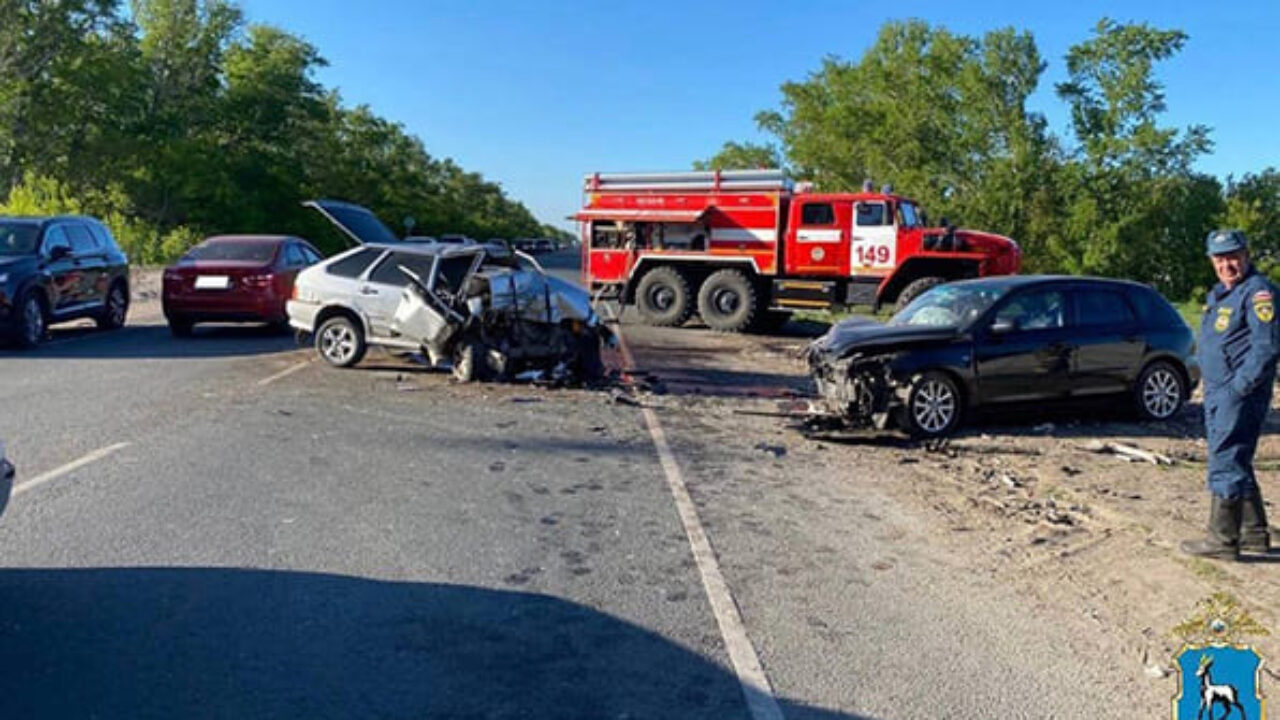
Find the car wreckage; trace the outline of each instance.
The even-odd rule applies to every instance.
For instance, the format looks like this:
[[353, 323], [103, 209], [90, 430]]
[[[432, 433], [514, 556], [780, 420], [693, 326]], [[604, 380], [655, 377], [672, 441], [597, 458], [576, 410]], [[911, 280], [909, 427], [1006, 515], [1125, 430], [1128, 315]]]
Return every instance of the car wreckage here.
[[1149, 286], [1118, 280], [1040, 276], [1011, 276], [953, 282], [930, 289], [884, 324], [865, 318], [851, 318], [836, 325], [809, 346], [806, 357], [823, 409], [814, 422], [851, 429], [900, 429], [925, 440], [954, 432], [967, 412], [984, 406], [1034, 403], [1036, 407], [1108, 399], [1133, 408], [1142, 420], [1165, 421], [1180, 411], [1199, 378], [1192, 332], [1165, 299]]
[[557, 384], [596, 383], [603, 378], [602, 346], [615, 343], [615, 337], [594, 311], [587, 291], [549, 274], [532, 258], [501, 246], [407, 243], [401, 241], [366, 208], [336, 201], [307, 202], [357, 242], [359, 246], [300, 272], [287, 310], [292, 327], [313, 335], [318, 354], [332, 366], [351, 367], [360, 361], [369, 345], [381, 346], [393, 352], [420, 353], [432, 367], [449, 367], [458, 381], [503, 380], [529, 374]]

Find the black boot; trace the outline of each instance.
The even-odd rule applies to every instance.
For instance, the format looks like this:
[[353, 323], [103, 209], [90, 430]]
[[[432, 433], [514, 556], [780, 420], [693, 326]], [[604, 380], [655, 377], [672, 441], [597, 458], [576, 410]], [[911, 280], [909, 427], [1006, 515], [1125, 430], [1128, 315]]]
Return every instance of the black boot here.
[[1211, 495], [1211, 506], [1206, 538], [1202, 540], [1190, 540], [1181, 542], [1181, 548], [1184, 553], [1196, 556], [1217, 559], [1237, 559], [1239, 554], [1240, 525], [1244, 501], [1240, 498], [1226, 499]]
[[1240, 530], [1240, 549], [1246, 552], [1266, 554], [1270, 551], [1271, 543], [1270, 534], [1264, 504], [1260, 494], [1256, 493], [1251, 497], [1243, 500]]

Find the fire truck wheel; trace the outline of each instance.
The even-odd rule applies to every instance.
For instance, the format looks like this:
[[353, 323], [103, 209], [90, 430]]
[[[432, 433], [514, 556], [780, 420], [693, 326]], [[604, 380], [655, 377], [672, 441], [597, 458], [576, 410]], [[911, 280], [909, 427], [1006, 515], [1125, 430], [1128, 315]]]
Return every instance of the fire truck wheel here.
[[688, 320], [692, 313], [691, 293], [687, 278], [676, 268], [665, 266], [652, 269], [641, 278], [636, 289], [635, 304], [638, 312], [645, 323], [652, 326], [680, 326]]
[[742, 271], [731, 269], [724, 269], [711, 274], [703, 283], [698, 295], [698, 308], [703, 321], [712, 329], [724, 332], [741, 332], [751, 327], [759, 309], [759, 294], [754, 284]]
[[936, 286], [947, 282], [946, 278], [936, 277], [925, 277], [914, 280], [906, 285], [897, 298], [895, 306], [895, 312], [902, 310], [915, 299], [926, 291]]

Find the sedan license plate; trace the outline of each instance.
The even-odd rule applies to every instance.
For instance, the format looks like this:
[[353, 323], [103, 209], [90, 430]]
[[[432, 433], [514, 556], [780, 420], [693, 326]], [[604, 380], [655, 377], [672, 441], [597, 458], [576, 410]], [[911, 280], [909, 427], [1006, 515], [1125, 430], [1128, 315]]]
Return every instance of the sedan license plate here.
[[229, 276], [197, 276], [195, 283], [195, 289], [216, 290], [226, 290], [230, 285], [230, 280]]

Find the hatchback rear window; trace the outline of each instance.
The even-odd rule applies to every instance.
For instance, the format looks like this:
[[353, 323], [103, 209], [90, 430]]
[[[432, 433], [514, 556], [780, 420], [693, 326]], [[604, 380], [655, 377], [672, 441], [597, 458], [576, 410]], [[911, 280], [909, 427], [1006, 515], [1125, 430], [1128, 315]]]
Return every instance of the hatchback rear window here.
[[1139, 317], [1143, 324], [1150, 327], [1177, 327], [1185, 324], [1182, 318], [1167, 300], [1153, 289], [1144, 287], [1132, 289], [1129, 293], [1129, 297], [1136, 309]]
[[192, 248], [182, 259], [193, 261], [219, 260], [269, 262], [274, 258], [277, 250], [278, 245], [273, 243], [225, 242], [206, 242]]
[[382, 255], [383, 250], [374, 248], [364, 248], [356, 252], [332, 263], [325, 268], [328, 274], [351, 278], [359, 277], [369, 266], [375, 260]]

